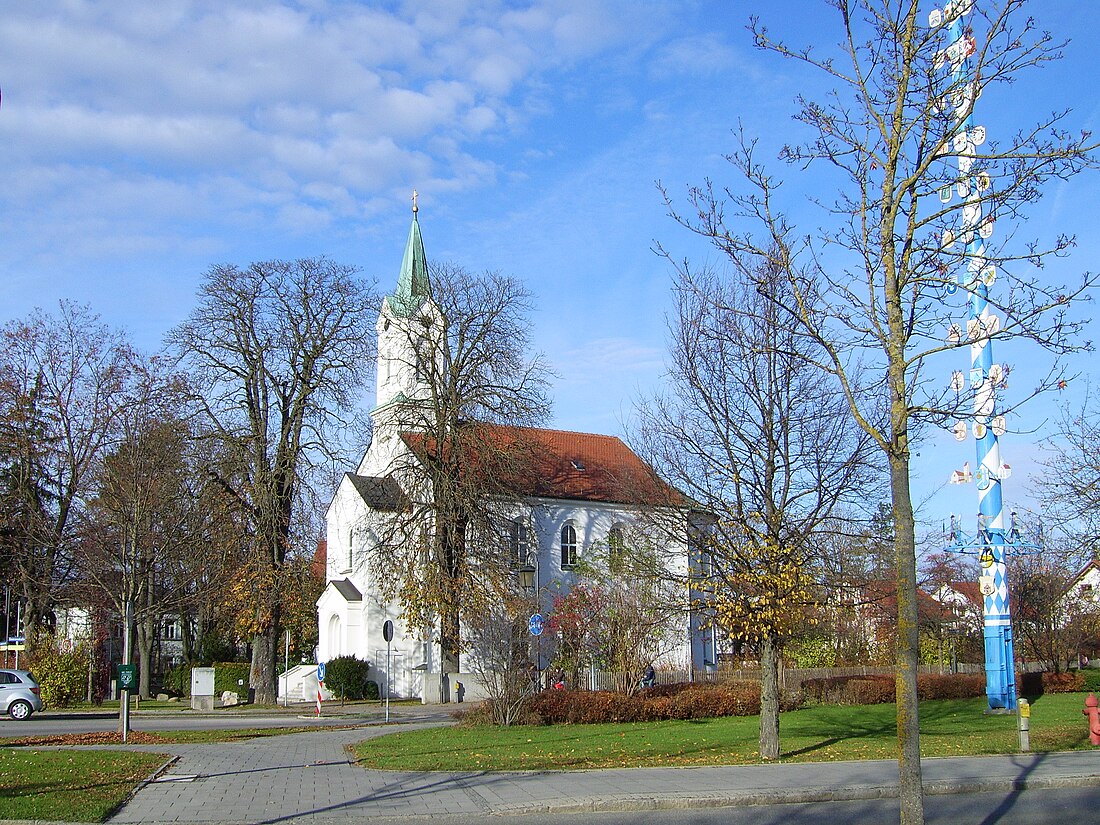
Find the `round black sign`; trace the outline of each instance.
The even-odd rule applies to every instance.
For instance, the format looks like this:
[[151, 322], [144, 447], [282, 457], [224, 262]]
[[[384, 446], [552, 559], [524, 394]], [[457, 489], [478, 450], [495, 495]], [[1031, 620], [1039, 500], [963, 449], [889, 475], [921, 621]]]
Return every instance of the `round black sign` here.
[[392, 641], [393, 635], [393, 624], [391, 620], [386, 620], [383, 625], [383, 637], [386, 642]]

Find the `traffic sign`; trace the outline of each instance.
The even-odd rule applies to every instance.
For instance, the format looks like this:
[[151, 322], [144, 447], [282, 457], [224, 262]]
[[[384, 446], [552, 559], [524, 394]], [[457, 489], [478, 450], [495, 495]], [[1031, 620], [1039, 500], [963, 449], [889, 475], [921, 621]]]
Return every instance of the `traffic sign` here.
[[539, 636], [543, 633], [544, 627], [544, 621], [543, 616], [539, 613], [534, 613], [529, 620], [529, 633], [534, 636]]
[[323, 683], [325, 680], [326, 670], [326, 666], [325, 662], [319, 662], [317, 668], [317, 678], [320, 683]]
[[394, 629], [392, 621], [386, 620], [383, 625], [383, 638], [388, 643], [392, 641]]
[[118, 667], [118, 681], [120, 690], [131, 690], [135, 688], [137, 684], [137, 669], [136, 665], [131, 665], [120, 664]]

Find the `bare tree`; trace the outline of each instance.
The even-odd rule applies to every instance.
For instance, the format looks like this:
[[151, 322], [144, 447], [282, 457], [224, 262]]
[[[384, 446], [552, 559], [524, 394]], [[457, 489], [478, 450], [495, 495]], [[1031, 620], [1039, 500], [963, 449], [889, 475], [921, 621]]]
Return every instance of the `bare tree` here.
[[[918, 648], [914, 518], [909, 482], [912, 443], [925, 423], [943, 424], [963, 403], [928, 367], [938, 354], [1011, 338], [1027, 338], [1057, 354], [1071, 349], [1078, 328], [1065, 311], [1093, 280], [1089, 275], [1069, 290], [1037, 277], [1034, 265], [1068, 250], [1073, 240], [1062, 236], [1049, 243], [1005, 243], [1041, 196], [1044, 182], [1067, 177], [1096, 164], [1096, 144], [1088, 134], [1066, 131], [1067, 112], [1056, 112], [1014, 135], [988, 141], [971, 123], [976, 99], [1026, 70], [1057, 58], [1061, 45], [1037, 27], [1023, 0], [983, 3], [951, 2], [942, 17], [952, 24], [959, 14], [969, 14], [965, 40], [949, 51], [943, 25], [925, 26], [918, 0], [830, 0], [838, 12], [842, 40], [837, 53], [789, 48], [754, 20], [751, 26], [758, 46], [822, 73], [835, 87], [821, 102], [800, 96], [796, 117], [808, 134], [806, 141], [785, 146], [781, 156], [799, 169], [822, 166], [838, 182], [835, 199], [815, 199], [828, 218], [817, 238], [799, 237], [780, 206], [779, 184], [756, 159], [753, 142], [743, 137], [730, 158], [748, 188], [717, 193], [709, 184], [689, 193], [694, 215], [683, 220], [735, 258], [755, 258], [787, 276], [793, 296], [781, 304], [788, 323], [815, 339], [823, 354], [817, 364], [840, 381], [855, 419], [879, 446], [889, 465], [894, 520], [898, 608], [897, 677], [899, 767], [902, 823], [923, 822], [916, 679]], [[999, 322], [952, 336], [961, 298], [1003, 315]], [[982, 214], [983, 261], [949, 243], [961, 222], [964, 241], [975, 238], [974, 212]], [[961, 78], [949, 69], [969, 57], [973, 71]], [[876, 371], [879, 379], [862, 387], [856, 377]], [[997, 392], [993, 380], [982, 380], [981, 393]], [[986, 286], [997, 277], [999, 300]], [[1002, 414], [1012, 411], [998, 398]]]
[[135, 356], [124, 336], [106, 327], [88, 308], [62, 301], [54, 316], [38, 309], [27, 318], [7, 324], [0, 333], [0, 452], [6, 466], [3, 540], [12, 584], [25, 603], [27, 637], [31, 639], [37, 626], [51, 615], [72, 575], [81, 512], [94, 468], [105, 450], [117, 440], [119, 416], [133, 403], [129, 384]]
[[1013, 567], [1011, 571], [1014, 600], [1013, 625], [1016, 638], [1021, 641], [1021, 653], [1026, 660], [1041, 662], [1046, 669], [1059, 673], [1077, 665], [1082, 651], [1092, 648], [1100, 638], [1100, 602], [1091, 590], [1074, 587], [1075, 576], [1096, 556], [1073, 535], [1062, 535], [1057, 537], [1049, 537], [1042, 552], [1023, 556]]
[[1046, 455], [1042, 463], [1044, 470], [1035, 482], [1042, 493], [1045, 505], [1065, 524], [1074, 525], [1079, 541], [1095, 555], [1100, 553], [1100, 461], [1096, 454], [1096, 444], [1100, 442], [1100, 414], [1090, 386], [1079, 406], [1062, 408], [1054, 435], [1045, 442]]
[[501, 541], [507, 499], [514, 496], [516, 476], [531, 465], [531, 448], [519, 426], [542, 422], [550, 408], [546, 392], [548, 371], [540, 356], [529, 354], [531, 297], [519, 281], [496, 272], [474, 273], [451, 264], [431, 267], [430, 293], [418, 295], [415, 306], [395, 308], [394, 330], [404, 340], [392, 351], [406, 362], [391, 366], [414, 373], [416, 389], [393, 400], [387, 414], [410, 449], [399, 454], [387, 471], [397, 477], [408, 494], [409, 506], [392, 522], [372, 552], [371, 564], [388, 597], [398, 599], [409, 625], [426, 630], [438, 623], [443, 671], [457, 671], [462, 644], [461, 613], [493, 609], [508, 590], [512, 566]]
[[713, 517], [713, 527], [704, 545], [705, 599], [725, 633], [758, 651], [762, 672], [761, 758], [779, 758], [779, 662], [784, 641], [806, 625], [815, 604], [816, 534], [836, 528], [841, 507], [865, 501], [874, 480], [869, 438], [852, 422], [838, 384], [811, 364], [819, 347], [783, 318], [779, 305], [789, 288], [781, 274], [754, 272], [750, 280], [707, 271], [693, 272], [683, 263], [676, 292], [676, 311], [670, 323], [672, 364], [668, 394], [653, 398], [639, 410], [641, 443], [657, 471]]
[[282, 614], [279, 580], [293, 541], [302, 476], [307, 466], [330, 454], [339, 441], [337, 428], [354, 401], [352, 394], [373, 364], [372, 337], [366, 333], [377, 306], [373, 290], [356, 276], [356, 269], [320, 258], [254, 263], [245, 270], [232, 265], [216, 265], [206, 273], [191, 318], [170, 333], [168, 339], [203, 394], [196, 401], [207, 424], [232, 460], [233, 475], [224, 475], [211, 468], [220, 484], [238, 500], [248, 519], [251, 563], [243, 573], [250, 581], [253, 654], [250, 682], [259, 703], [275, 701], [277, 653]]

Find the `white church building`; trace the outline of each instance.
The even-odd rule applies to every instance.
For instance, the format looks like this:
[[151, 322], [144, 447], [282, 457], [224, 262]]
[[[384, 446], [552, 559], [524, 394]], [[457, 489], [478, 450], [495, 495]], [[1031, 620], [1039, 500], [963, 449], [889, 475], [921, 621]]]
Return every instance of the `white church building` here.
[[[371, 443], [356, 469], [343, 475], [326, 514], [327, 530], [326, 587], [317, 603], [319, 628], [318, 661], [349, 655], [371, 662], [371, 679], [388, 685], [393, 696], [421, 697], [426, 703], [448, 699], [441, 685], [472, 681], [470, 674], [439, 674], [441, 657], [438, 632], [424, 633], [403, 620], [399, 603], [386, 599], [371, 572], [370, 556], [383, 525], [392, 524], [415, 490], [403, 468], [415, 459], [416, 436], [394, 411], [424, 391], [411, 325], [440, 315], [432, 297], [416, 206], [395, 291], [384, 299], [376, 328], [378, 339], [377, 390]], [[513, 520], [502, 531], [510, 540], [516, 566], [534, 567], [536, 594], [565, 593], [576, 583], [575, 565], [592, 547], [606, 546], [647, 527], [646, 509], [661, 506], [652, 492], [655, 474], [621, 439], [611, 436], [546, 429], [491, 426], [499, 439], [519, 438], [535, 448], [506, 508]], [[696, 611], [685, 609], [668, 632], [673, 641], [663, 659], [670, 667], [699, 669], [716, 660], [713, 635]], [[686, 573], [689, 555], [687, 545], [670, 547], [663, 548]], [[394, 624], [388, 659], [383, 629], [387, 620]], [[683, 605], [691, 604], [690, 593], [683, 593]], [[545, 597], [540, 608], [550, 607]]]

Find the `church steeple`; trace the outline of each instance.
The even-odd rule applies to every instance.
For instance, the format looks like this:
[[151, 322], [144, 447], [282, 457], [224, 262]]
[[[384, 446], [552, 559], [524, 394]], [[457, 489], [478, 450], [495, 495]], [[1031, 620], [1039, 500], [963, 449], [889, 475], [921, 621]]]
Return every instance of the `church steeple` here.
[[[417, 194], [413, 192], [413, 217], [395, 292], [385, 298], [376, 326], [378, 349], [376, 406], [374, 413], [387, 417], [393, 413], [384, 411], [396, 403], [413, 401], [431, 396], [428, 382], [432, 364], [439, 351], [436, 339], [442, 328], [439, 311], [432, 298], [425, 253], [417, 217]], [[383, 418], [376, 418], [376, 427], [382, 426]]]
[[414, 190], [412, 198], [413, 204], [412, 208], [413, 218], [403, 258], [396, 291], [390, 298], [391, 311], [398, 317], [409, 317], [415, 313], [425, 298], [429, 298], [431, 293], [427, 270], [426, 257], [417, 218], [418, 208], [418, 193]]

